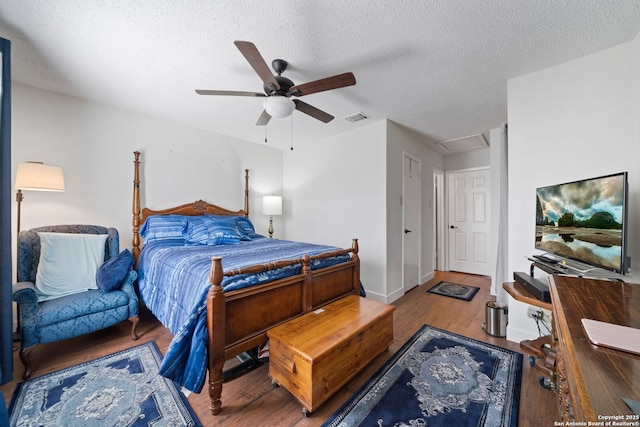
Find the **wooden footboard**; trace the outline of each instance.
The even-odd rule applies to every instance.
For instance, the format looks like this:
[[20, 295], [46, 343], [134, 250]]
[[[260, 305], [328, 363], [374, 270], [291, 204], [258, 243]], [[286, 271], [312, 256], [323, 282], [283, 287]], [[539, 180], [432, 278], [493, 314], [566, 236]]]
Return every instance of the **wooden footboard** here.
[[[352, 241], [352, 248], [329, 252], [314, 256], [305, 256], [297, 260], [279, 261], [223, 272], [221, 258], [212, 258], [210, 280], [212, 285], [207, 298], [207, 322], [209, 338], [209, 382], [210, 410], [214, 415], [219, 413], [221, 408], [222, 378], [223, 365], [227, 359], [266, 342], [266, 332], [271, 328], [345, 296], [360, 293], [360, 276], [357, 238]], [[225, 293], [221, 285], [223, 277], [251, 273], [257, 273], [283, 267], [292, 264], [302, 264], [302, 270], [300, 274], [265, 284]], [[332, 266], [314, 270], [309, 267], [312, 260], [347, 254], [351, 254], [351, 259], [347, 262]]]

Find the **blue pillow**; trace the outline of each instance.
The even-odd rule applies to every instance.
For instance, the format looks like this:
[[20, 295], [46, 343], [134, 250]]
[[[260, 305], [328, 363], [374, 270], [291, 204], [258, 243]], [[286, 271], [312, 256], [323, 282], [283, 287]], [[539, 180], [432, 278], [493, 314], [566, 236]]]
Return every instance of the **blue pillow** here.
[[250, 219], [241, 216], [237, 216], [233, 218], [235, 218], [238, 229], [242, 235], [242, 240], [251, 240], [251, 235], [255, 235], [255, 228]]
[[185, 243], [188, 245], [207, 245], [209, 238], [209, 231], [202, 217], [193, 217], [189, 219], [186, 233], [185, 234]]
[[238, 229], [235, 217], [212, 216], [208, 215], [203, 218], [208, 232], [208, 245], [236, 244], [240, 242], [242, 238], [242, 235]]
[[157, 241], [172, 239], [184, 239], [188, 223], [188, 217], [183, 215], [153, 215], [148, 217], [140, 230], [140, 235], [143, 239], [145, 244]]
[[255, 228], [250, 219], [242, 216], [229, 216], [223, 215], [205, 214], [205, 218], [209, 218], [218, 220], [222, 221], [223, 224], [227, 224], [228, 222], [233, 220], [236, 224], [236, 228], [241, 240], [252, 240], [252, 235], [255, 235]]
[[185, 236], [185, 243], [188, 245], [213, 245], [236, 244], [243, 240], [243, 234], [238, 228], [235, 217], [229, 216], [208, 215], [197, 217], [190, 217]]
[[132, 269], [134, 260], [131, 252], [127, 249], [126, 249], [119, 253], [117, 257], [112, 258], [103, 263], [98, 269], [96, 275], [96, 284], [100, 290], [107, 292], [119, 289], [130, 270]]
[[208, 245], [217, 245], [238, 244], [241, 240], [241, 236], [227, 227], [217, 224], [209, 227], [209, 236]]

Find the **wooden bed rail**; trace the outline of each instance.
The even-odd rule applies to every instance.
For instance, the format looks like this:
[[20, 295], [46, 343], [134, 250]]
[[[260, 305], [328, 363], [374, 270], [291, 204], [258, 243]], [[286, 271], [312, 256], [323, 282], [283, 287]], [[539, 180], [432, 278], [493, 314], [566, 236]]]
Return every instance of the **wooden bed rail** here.
[[[253, 265], [237, 269], [228, 270], [223, 272], [223, 276], [230, 277], [245, 274], [255, 274], [297, 264], [301, 264], [303, 266], [309, 266], [312, 261], [322, 259], [339, 256], [351, 253], [357, 253], [357, 239], [353, 239], [354, 244], [353, 248], [336, 250], [323, 253], [311, 256], [305, 254], [302, 258], [286, 260], [279, 260], [271, 262]], [[213, 256], [212, 261], [214, 267], [221, 269], [221, 258]], [[214, 277], [210, 276], [211, 281]], [[212, 280], [211, 284], [215, 284]]]

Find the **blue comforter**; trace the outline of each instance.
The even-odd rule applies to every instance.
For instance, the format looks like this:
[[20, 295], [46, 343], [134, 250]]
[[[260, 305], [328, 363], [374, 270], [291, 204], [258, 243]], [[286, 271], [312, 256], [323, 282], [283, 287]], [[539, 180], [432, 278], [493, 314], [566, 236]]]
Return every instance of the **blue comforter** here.
[[[146, 305], [164, 326], [172, 332], [174, 336], [160, 368], [160, 374], [195, 392], [200, 392], [205, 382], [207, 363], [206, 295], [210, 288], [209, 275], [212, 256], [221, 256], [223, 270], [235, 269], [275, 260], [300, 258], [304, 254], [313, 255], [339, 249], [335, 247], [272, 239], [255, 234], [251, 240], [232, 245], [203, 245], [185, 246], [182, 240], [165, 240], [146, 245], [140, 255], [137, 268], [140, 294]], [[253, 275], [242, 275], [224, 278], [222, 282], [223, 290], [227, 292], [297, 274], [301, 271], [301, 264], [286, 267]], [[350, 259], [349, 255], [313, 261], [311, 269], [333, 265]]]

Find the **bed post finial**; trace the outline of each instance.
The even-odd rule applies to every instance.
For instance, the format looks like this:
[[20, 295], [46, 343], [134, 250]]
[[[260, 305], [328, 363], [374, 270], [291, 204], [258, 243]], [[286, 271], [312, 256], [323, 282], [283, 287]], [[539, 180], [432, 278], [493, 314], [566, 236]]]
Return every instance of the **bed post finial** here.
[[244, 209], [245, 215], [244, 213], [245, 218], [249, 218], [249, 169], [245, 169], [245, 190], [244, 205]]
[[134, 169], [133, 192], [132, 215], [133, 215], [132, 222], [133, 229], [132, 248], [132, 253], [134, 258], [134, 262], [136, 262], [140, 253], [140, 239], [139, 235], [140, 217], [140, 193], [139, 188], [140, 184], [139, 171], [140, 162], [139, 158], [141, 153], [138, 151], [134, 151]]

